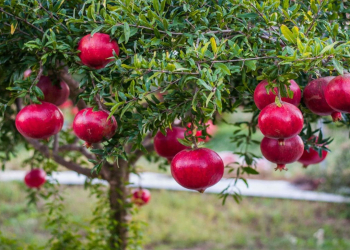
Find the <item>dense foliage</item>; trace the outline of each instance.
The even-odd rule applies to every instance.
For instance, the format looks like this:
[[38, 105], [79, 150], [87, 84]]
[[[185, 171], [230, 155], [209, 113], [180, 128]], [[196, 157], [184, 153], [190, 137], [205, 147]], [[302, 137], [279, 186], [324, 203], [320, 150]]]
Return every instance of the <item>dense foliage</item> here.
[[[4, 169], [6, 160], [16, 153], [18, 144], [24, 143], [29, 150], [32, 146], [36, 149], [33, 156], [24, 163], [29, 165], [43, 167], [49, 172], [57, 168], [56, 162], [91, 178], [97, 177], [105, 179], [114, 185], [115, 178], [126, 178], [129, 172], [135, 172], [134, 163], [143, 153], [150, 160], [158, 160], [158, 157], [149, 152], [151, 137], [159, 130], [165, 133], [166, 128], [173, 126], [175, 120], [180, 120], [183, 126], [191, 122], [203, 131], [204, 123], [210, 120], [225, 122], [220, 114], [236, 112], [240, 108], [252, 114], [251, 120], [233, 124], [240, 128], [233, 135], [233, 150], [243, 156], [248, 165], [254, 165], [254, 159], [260, 156], [250, 153], [249, 145], [261, 143], [250, 138], [256, 130], [258, 110], [253, 101], [253, 92], [258, 82], [264, 79], [269, 81], [268, 90], [278, 86], [282, 96], [292, 96], [292, 91], [285, 91], [284, 85], [288, 86], [290, 79], [294, 79], [301, 88], [310, 80], [321, 76], [336, 75], [347, 73], [350, 61], [348, 16], [350, 12], [347, 1], [334, 0], [324, 1], [318, 0], [304, 1], [274, 0], [260, 1], [238, 0], [126, 0], [102, 1], [60, 0], [56, 1], [22, 0], [18, 1], [2, 0], [0, 4], [0, 104], [1, 111], [0, 126], [0, 155]], [[71, 97], [78, 107], [92, 106], [97, 109], [103, 105], [118, 121], [118, 134], [100, 146], [96, 145], [89, 153], [76, 138], [70, 129], [66, 129], [47, 142], [25, 139], [15, 130], [14, 117], [24, 104], [38, 103], [42, 93], [36, 85], [41, 75], [54, 75], [67, 82], [71, 90]], [[79, 40], [86, 35], [98, 32], [108, 34], [119, 43], [120, 54], [104, 68], [95, 70], [81, 64], [77, 48]], [[64, 243], [67, 238], [77, 240], [51, 249], [97, 249], [95, 245], [108, 240], [116, 247], [112, 230], [110, 235], [104, 231], [117, 226], [110, 221], [100, 233], [86, 239], [87, 245], [78, 241], [74, 235], [62, 235], [64, 230], [52, 231], [59, 242]], [[301, 104], [301, 109], [305, 118], [304, 142], [310, 144], [308, 140], [313, 133], [310, 124], [320, 118], [309, 111]], [[238, 176], [243, 172], [256, 173], [253, 168], [241, 166], [231, 166]], [[349, 116], [343, 113], [344, 120], [338, 126], [349, 126]], [[23, 72], [30, 67], [33, 72], [28, 78], [23, 79]], [[187, 145], [194, 144], [190, 135], [182, 142]], [[129, 242], [138, 247], [137, 239], [131, 237]], [[102, 244], [99, 249], [108, 249], [112, 244]], [[122, 195], [124, 209], [129, 205]], [[137, 227], [131, 223], [128, 228], [135, 231]], [[319, 141], [330, 142], [321, 135]], [[112, 210], [117, 206], [110, 198]], [[46, 198], [56, 193], [47, 191]], [[160, 165], [165, 168], [165, 161], [161, 160]], [[82, 155], [93, 163], [93, 167]]]

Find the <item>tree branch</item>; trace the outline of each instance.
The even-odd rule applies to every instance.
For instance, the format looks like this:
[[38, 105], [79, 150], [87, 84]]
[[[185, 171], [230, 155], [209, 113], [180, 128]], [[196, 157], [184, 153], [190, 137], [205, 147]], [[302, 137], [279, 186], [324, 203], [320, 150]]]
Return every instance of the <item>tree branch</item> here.
[[[42, 153], [45, 157], [50, 158], [51, 158], [59, 164], [69, 169], [78, 173], [86, 176], [90, 178], [95, 178], [99, 176], [95, 173], [91, 173], [91, 169], [82, 167], [80, 165], [73, 162], [67, 161], [61, 156], [56, 153], [52, 151], [45, 145], [41, 143], [37, 140], [28, 138], [25, 138], [26, 141], [31, 144], [34, 148]], [[101, 178], [105, 179], [106, 177], [101, 174]]]
[[70, 151], [77, 151], [81, 153], [88, 159], [96, 159], [95, 155], [91, 154], [85, 147], [72, 144], [67, 144], [69, 145], [64, 145], [59, 147], [58, 150], [59, 152]]
[[[70, 96], [74, 101], [80, 93], [84, 91], [79, 87], [79, 82], [73, 79], [72, 75], [68, 73], [68, 67], [66, 66], [59, 71], [59, 77], [62, 81], [66, 82], [70, 89]], [[77, 106], [80, 110], [86, 108], [86, 103], [82, 100], [80, 99], [77, 104]]]

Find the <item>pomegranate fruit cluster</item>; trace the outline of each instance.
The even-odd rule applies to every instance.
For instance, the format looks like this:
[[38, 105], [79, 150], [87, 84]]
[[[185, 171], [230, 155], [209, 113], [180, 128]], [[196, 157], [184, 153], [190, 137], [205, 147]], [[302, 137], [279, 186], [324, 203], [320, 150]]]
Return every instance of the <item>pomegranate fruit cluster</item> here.
[[[167, 128], [165, 136], [160, 132], [157, 133], [154, 139], [154, 147], [157, 154], [168, 159], [171, 164], [171, 172], [174, 179], [182, 186], [186, 188], [198, 191], [202, 193], [209, 187], [214, 185], [222, 178], [224, 171], [224, 165], [222, 160], [218, 154], [214, 151], [206, 148], [198, 148], [192, 149], [180, 143], [178, 139], [185, 139], [186, 128], [174, 127], [171, 129]], [[203, 135], [196, 133], [197, 137]]]
[[[265, 79], [257, 85], [254, 94], [254, 101], [256, 105], [261, 111], [258, 118], [258, 125], [264, 137], [260, 146], [263, 156], [268, 160], [277, 164], [276, 170], [282, 170], [286, 169], [284, 165], [297, 161], [301, 162], [305, 167], [311, 164], [316, 164], [324, 160], [327, 155], [327, 151], [323, 150], [321, 157], [315, 149], [304, 150], [304, 144], [302, 140], [298, 135], [301, 131], [303, 127], [303, 116], [301, 112], [298, 108], [301, 98], [301, 92], [297, 83], [291, 79], [289, 88], [293, 93], [293, 98], [281, 98], [280, 105], [276, 105], [275, 101], [278, 90], [276, 87], [273, 92], [268, 93], [266, 90], [268, 83]], [[331, 115], [334, 121], [341, 120], [341, 112], [350, 112], [350, 94], [346, 91], [350, 81], [349, 77], [343, 76], [334, 77], [330, 76], [314, 80], [308, 83], [304, 90], [304, 102], [310, 111], [320, 116]], [[333, 101], [336, 95], [340, 96], [342, 101], [335, 103]]]
[[275, 100], [278, 89], [274, 89], [274, 93], [267, 93], [266, 89], [267, 81], [261, 81], [258, 85], [254, 93], [254, 100], [258, 108], [262, 109], [258, 118], [258, 125], [264, 137], [260, 145], [261, 151], [265, 158], [270, 161], [277, 164], [276, 170], [286, 170], [285, 165], [297, 161], [302, 156], [304, 149], [304, 145], [302, 140], [298, 135], [301, 131], [303, 127], [303, 115], [297, 106], [300, 102], [301, 96], [301, 92], [299, 87], [295, 81], [291, 81], [290, 88], [294, 93], [293, 98], [282, 98], [280, 105], [275, 104]]

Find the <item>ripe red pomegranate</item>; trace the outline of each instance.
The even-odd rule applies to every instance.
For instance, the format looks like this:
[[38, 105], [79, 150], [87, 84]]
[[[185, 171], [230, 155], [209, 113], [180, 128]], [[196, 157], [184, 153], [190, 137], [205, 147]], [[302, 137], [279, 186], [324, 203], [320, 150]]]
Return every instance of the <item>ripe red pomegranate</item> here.
[[132, 195], [132, 202], [137, 205], [140, 206], [146, 205], [150, 200], [151, 196], [151, 195], [150, 191], [146, 189], [140, 188], [141, 189], [137, 189], [133, 190]]
[[15, 120], [15, 124], [18, 131], [25, 137], [36, 139], [47, 139], [53, 135], [57, 134], [62, 128], [64, 120], [63, 115], [59, 108], [52, 104], [47, 102], [42, 102], [42, 104], [32, 104], [25, 107], [18, 113]]
[[303, 127], [303, 116], [300, 110], [295, 106], [286, 102], [282, 102], [282, 106], [278, 107], [275, 103], [270, 104], [263, 109], [259, 115], [258, 120], [258, 124], [259, 128], [263, 134], [267, 137], [277, 139], [285, 139], [290, 138], [300, 133]]
[[323, 161], [326, 157], [328, 153], [327, 151], [323, 150], [322, 153], [322, 157], [320, 157], [317, 151], [312, 148], [309, 148], [309, 151], [305, 150], [304, 149], [303, 155], [299, 158], [298, 162], [302, 163], [304, 168], [305, 168], [309, 165], [313, 164], [317, 164]]
[[24, 181], [26, 185], [30, 188], [38, 188], [42, 186], [46, 181], [46, 173], [44, 170], [40, 169], [32, 169], [32, 170], [28, 172], [25, 176]]
[[326, 101], [330, 107], [337, 111], [349, 113], [350, 111], [350, 77], [344, 76], [338, 76], [334, 78], [328, 83], [328, 84], [324, 92]]
[[106, 65], [113, 60], [108, 58], [113, 57], [113, 50], [119, 56], [119, 47], [116, 41], [111, 39], [108, 34], [99, 33], [95, 33], [92, 37], [88, 34], [81, 39], [78, 46], [78, 50], [80, 50], [79, 56], [83, 64], [95, 69], [100, 69], [106, 66]]
[[187, 149], [180, 152], [175, 156], [171, 163], [171, 171], [172, 175], [177, 182], [182, 186], [186, 188], [196, 190], [202, 193], [209, 187], [214, 185], [222, 178], [224, 171], [224, 164], [222, 160], [218, 154], [214, 151], [206, 148], [199, 148], [197, 149]]
[[79, 111], [75, 117], [73, 123], [73, 130], [76, 135], [82, 140], [86, 141], [86, 146], [90, 147], [92, 143], [98, 143], [111, 138], [116, 132], [117, 128], [117, 124], [116, 119], [112, 116], [108, 121], [109, 112], [102, 110], [97, 111], [93, 111], [93, 108], [86, 108]]
[[296, 161], [302, 156], [304, 149], [304, 145], [302, 140], [298, 135], [291, 138], [284, 140], [284, 145], [281, 145], [278, 140], [265, 137], [263, 139], [260, 146], [263, 156], [268, 160], [272, 162], [278, 164], [275, 170], [279, 169], [280, 170], [286, 170], [285, 165]]
[[24, 78], [25, 79], [29, 77], [31, 75], [32, 71], [31, 69], [26, 69], [28, 70], [25, 70], [23, 74]]
[[[254, 101], [257, 107], [261, 110], [267, 106], [268, 105], [275, 102], [276, 95], [278, 91], [278, 89], [274, 87], [274, 91], [276, 94], [272, 93], [271, 89], [268, 94], [265, 87], [269, 84], [267, 80], [262, 80], [257, 86], [254, 92]], [[298, 106], [300, 102], [301, 98], [301, 91], [298, 85], [294, 80], [290, 80], [290, 87], [289, 85], [290, 90], [294, 93], [293, 98], [284, 97], [283, 96], [282, 101], [287, 102], [296, 106]]]
[[42, 76], [39, 81], [37, 85], [42, 91], [45, 97], [43, 101], [49, 102], [54, 104], [57, 106], [62, 105], [68, 99], [70, 92], [69, 86], [64, 82], [60, 81], [59, 86], [53, 84], [48, 76]]
[[336, 111], [327, 104], [325, 97], [325, 90], [329, 82], [333, 79], [334, 79], [333, 75], [328, 77], [324, 77], [317, 79], [314, 80], [308, 83], [306, 87], [304, 89], [303, 95], [303, 99], [305, 104], [308, 108], [309, 110], [318, 115], [323, 116], [332, 115], [333, 121], [338, 121], [342, 119], [341, 114], [341, 113]]
[[185, 128], [177, 127], [173, 127], [172, 129], [168, 128], [167, 130], [166, 128], [166, 136], [165, 136], [159, 131], [154, 138], [154, 147], [157, 154], [161, 156], [169, 159], [173, 158], [176, 154], [182, 150], [187, 149], [187, 147], [180, 143], [177, 139], [184, 139], [184, 135], [186, 131], [186, 129]]

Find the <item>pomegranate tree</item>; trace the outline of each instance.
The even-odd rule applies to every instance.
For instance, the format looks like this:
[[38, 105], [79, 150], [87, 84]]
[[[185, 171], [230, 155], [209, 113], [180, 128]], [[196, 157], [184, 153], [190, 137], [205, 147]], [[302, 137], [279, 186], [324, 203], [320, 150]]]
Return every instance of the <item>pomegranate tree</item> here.
[[37, 85], [42, 91], [44, 95], [44, 97], [43, 101], [52, 103], [58, 106], [62, 105], [65, 101], [66, 102], [69, 96], [70, 92], [68, 85], [64, 82], [60, 80], [59, 85], [53, 84], [49, 76], [42, 76], [37, 84]]
[[110, 119], [108, 119], [109, 114], [110, 113], [104, 110], [94, 111], [93, 112], [93, 108], [86, 108], [79, 111], [76, 115], [73, 122], [73, 131], [78, 137], [86, 142], [86, 146], [90, 147], [92, 143], [98, 143], [110, 139], [116, 132], [118, 126], [116, 120], [112, 115]]
[[[273, 89], [273, 93], [271, 89], [268, 94], [266, 88], [268, 84], [268, 80], [264, 80], [259, 83], [255, 89], [254, 94], [254, 101], [257, 107], [261, 110], [267, 106], [268, 105], [275, 102], [276, 94], [277, 96], [278, 89], [277, 87]], [[298, 85], [294, 80], [290, 80], [290, 84], [289, 88], [293, 93], [293, 98], [286, 97], [282, 97], [282, 101], [298, 106], [300, 102], [301, 98], [301, 91]]]
[[350, 111], [350, 78], [345, 76], [338, 76], [334, 78], [333, 78], [328, 84], [324, 92], [326, 101], [330, 107], [337, 111], [349, 113]]
[[151, 198], [151, 194], [149, 190], [148, 189], [140, 188], [132, 191], [132, 202], [138, 206], [142, 206], [147, 204], [149, 202]]
[[46, 173], [44, 170], [40, 169], [31, 169], [25, 176], [24, 181], [26, 185], [30, 188], [38, 188], [42, 186], [46, 181]]
[[[171, 1], [13, 1], [7, 0], [0, 3], [0, 142], [1, 161], [8, 162], [23, 150], [29, 150], [30, 158], [24, 163], [32, 163], [32, 168], [45, 168], [50, 172], [64, 168], [78, 173], [89, 180], [86, 188], [97, 194], [96, 210], [88, 228], [75, 228], [67, 216], [58, 223], [51, 223], [53, 218], [60, 218], [62, 200], [54, 199], [60, 190], [54, 182], [44, 186], [45, 190], [31, 190], [31, 195], [37, 194], [43, 216], [48, 215], [41, 221], [48, 221], [56, 249], [142, 249], [142, 229], [136, 225], [138, 216], [131, 218], [131, 191], [128, 187], [131, 173], [139, 174], [139, 158], [162, 168], [165, 158], [159, 161], [153, 150], [173, 161], [171, 165], [181, 166], [172, 172], [179, 182], [200, 191], [219, 180], [223, 169], [219, 160], [210, 163], [207, 150], [200, 158], [187, 156], [197, 155], [193, 138], [186, 134], [187, 121], [197, 125], [204, 121], [217, 118], [224, 126], [213, 146], [226, 148], [236, 153], [239, 159], [227, 166], [237, 179], [259, 172], [259, 164], [255, 148], [260, 142], [256, 134], [258, 122], [262, 133], [283, 145], [283, 141], [298, 135], [304, 123], [312, 128], [311, 134], [318, 130], [317, 123], [321, 118], [305, 109], [304, 104], [297, 107], [300, 91], [291, 79], [298, 83], [301, 89], [311, 80], [320, 75], [341, 75], [350, 69], [348, 13], [350, 1], [209, 1], [193, 0]], [[47, 142], [26, 137], [21, 128], [36, 133], [34, 137], [45, 138], [59, 131], [58, 118], [41, 115], [34, 119], [23, 119], [16, 124], [23, 137], [14, 127], [16, 115], [42, 97], [36, 84], [44, 75], [50, 75], [68, 84], [75, 108], [71, 111], [84, 110], [76, 116], [75, 134], [69, 127]], [[293, 98], [276, 99], [279, 106], [274, 105], [275, 94], [265, 92], [266, 81], [260, 84], [256, 92], [256, 106], [253, 100], [257, 83], [265, 79], [274, 84], [283, 92], [293, 93]], [[344, 120], [325, 129], [326, 134], [330, 129], [350, 129], [349, 114], [343, 114]], [[342, 92], [327, 99], [326, 89], [324, 93], [327, 104], [335, 111], [343, 110], [330, 103], [330, 98], [343, 104]], [[92, 119], [91, 110], [85, 113], [84, 108], [91, 107], [106, 110], [99, 119]], [[39, 249], [43, 246], [30, 246], [18, 239], [4, 242], [15, 242], [18, 249]], [[184, 122], [181, 133], [166, 139], [174, 131], [169, 129], [177, 121]], [[87, 151], [79, 137], [95, 144], [93, 149]], [[96, 184], [94, 179], [103, 180], [106, 188]], [[22, 73], [31, 68], [31, 76]], [[110, 119], [105, 119], [109, 112], [114, 114]], [[48, 124], [54, 128], [45, 133]], [[33, 117], [33, 112], [27, 112], [27, 117]], [[229, 194], [222, 191], [221, 198]], [[229, 248], [227, 245], [212, 248]], [[301, 135], [304, 142], [307, 136]], [[161, 137], [158, 131], [164, 131]]]
[[96, 33], [92, 36], [89, 34], [83, 37], [79, 42], [78, 49], [80, 52], [79, 56], [83, 64], [95, 69], [100, 69], [105, 67], [108, 63], [112, 61], [111, 57], [113, 57], [113, 51], [117, 55], [119, 55], [119, 47], [116, 41], [111, 39], [111, 37], [107, 34], [100, 33]]
[[303, 96], [303, 100], [308, 109], [314, 113], [318, 115], [323, 116], [331, 115], [333, 119], [333, 121], [337, 121], [341, 120], [341, 113], [335, 110], [329, 106], [326, 100], [325, 95], [325, 90], [329, 82], [333, 79], [334, 79], [333, 75], [328, 77], [324, 77], [317, 79], [314, 80], [308, 83], [306, 87], [304, 89]]
[[186, 188], [198, 191], [202, 193], [209, 187], [214, 185], [222, 178], [224, 171], [224, 164], [222, 160], [218, 154], [214, 151], [206, 148], [199, 148], [197, 149], [186, 149], [178, 153], [174, 158], [171, 163], [171, 171], [172, 175], [177, 182], [182, 186]]
[[281, 140], [290, 138], [300, 133], [303, 127], [303, 116], [300, 110], [295, 106], [286, 102], [282, 102], [281, 107], [274, 103], [270, 104], [263, 109], [260, 114], [258, 118], [258, 124], [261, 131], [266, 137]]
[[25, 107], [18, 113], [15, 120], [15, 124], [18, 131], [25, 137], [36, 139], [47, 139], [53, 135], [57, 134], [62, 128], [64, 120], [63, 115], [59, 108], [52, 104], [47, 102], [42, 102], [42, 104], [32, 104]]
[[297, 161], [302, 155], [304, 151], [304, 145], [302, 140], [299, 135], [284, 140], [284, 145], [281, 145], [278, 140], [266, 137], [265, 136], [261, 142], [260, 147], [262, 153], [265, 158], [270, 161], [277, 164], [275, 170], [279, 169], [281, 171], [286, 170], [285, 165]]

